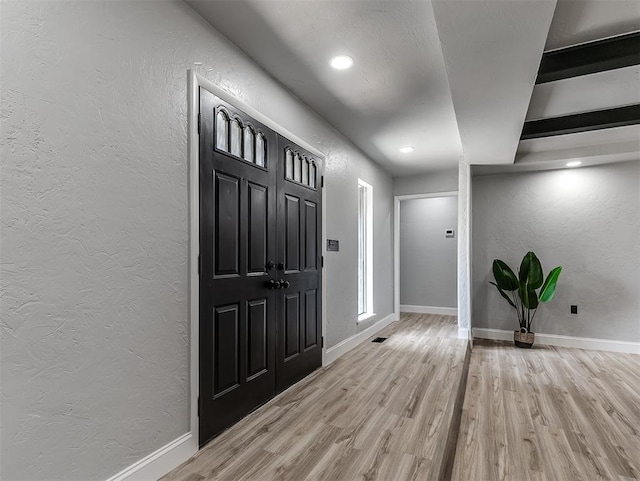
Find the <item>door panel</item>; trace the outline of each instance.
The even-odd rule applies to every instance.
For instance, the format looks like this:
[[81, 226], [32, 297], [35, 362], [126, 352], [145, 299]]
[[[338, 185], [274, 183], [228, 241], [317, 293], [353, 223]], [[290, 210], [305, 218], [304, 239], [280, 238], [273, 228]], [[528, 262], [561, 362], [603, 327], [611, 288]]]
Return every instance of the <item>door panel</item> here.
[[239, 384], [239, 366], [240, 362], [239, 355], [240, 348], [239, 341], [239, 306], [235, 304], [228, 306], [224, 306], [215, 308], [214, 320], [214, 351], [215, 355], [214, 366], [213, 392], [214, 398], [238, 386]]
[[278, 314], [277, 385], [277, 392], [282, 391], [320, 366], [322, 361], [321, 327], [321, 254], [318, 248], [321, 231], [321, 194], [318, 176], [320, 171], [319, 161], [313, 155], [282, 136], [278, 135], [278, 156], [280, 168], [277, 173], [278, 223], [278, 256], [282, 259], [283, 269], [280, 273], [288, 287], [277, 292], [277, 311], [286, 313], [283, 317]]
[[285, 273], [293, 273], [299, 271], [300, 247], [300, 203], [298, 198], [290, 195], [285, 195]]
[[304, 346], [306, 350], [313, 347], [317, 344], [317, 329], [316, 329], [318, 320], [317, 311], [318, 307], [317, 290], [313, 289], [305, 292], [305, 341]]
[[215, 266], [215, 276], [239, 275], [240, 253], [239, 249], [240, 213], [240, 179], [217, 171], [215, 177], [215, 243], [216, 247]]
[[200, 342], [200, 408], [199, 441], [201, 445], [275, 395], [276, 377], [276, 293], [265, 286], [266, 282], [275, 277], [275, 269], [268, 270], [268, 262], [276, 259], [276, 202], [277, 138], [275, 133], [202, 88], [200, 94], [201, 129], [200, 134]]
[[262, 276], [266, 265], [268, 261], [267, 256], [267, 234], [268, 212], [268, 187], [248, 182], [248, 210], [249, 222], [248, 241], [249, 245], [248, 250], [248, 275], [257, 275]]
[[267, 329], [267, 298], [248, 302], [248, 321], [247, 323], [249, 331], [248, 336], [249, 340], [248, 359], [248, 376], [252, 378], [265, 372], [267, 368], [267, 352], [268, 348]]
[[306, 242], [305, 263], [305, 270], [317, 270], [317, 227], [318, 223], [317, 208], [315, 202], [305, 201], [305, 220], [306, 218], [305, 227], [305, 238]]
[[299, 295], [295, 293], [293, 294], [285, 294], [285, 350], [284, 355], [285, 359], [289, 359], [300, 352], [299, 344], [300, 334], [300, 320], [299, 316], [300, 310]]

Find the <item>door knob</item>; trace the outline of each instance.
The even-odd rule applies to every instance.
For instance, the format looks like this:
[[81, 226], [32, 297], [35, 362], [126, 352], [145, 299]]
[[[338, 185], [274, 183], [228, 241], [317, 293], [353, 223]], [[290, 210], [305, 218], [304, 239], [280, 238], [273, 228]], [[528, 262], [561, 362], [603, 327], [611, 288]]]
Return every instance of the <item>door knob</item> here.
[[266, 282], [265, 283], [265, 287], [269, 288], [270, 289], [278, 289], [289, 288], [290, 284], [290, 282], [285, 280], [277, 279], [272, 279]]
[[284, 270], [284, 263], [281, 262], [277, 264], [277, 269], [281, 271]]
[[266, 265], [265, 266], [266, 271], [270, 271], [271, 270], [275, 267], [275, 263], [272, 261], [268, 261]]

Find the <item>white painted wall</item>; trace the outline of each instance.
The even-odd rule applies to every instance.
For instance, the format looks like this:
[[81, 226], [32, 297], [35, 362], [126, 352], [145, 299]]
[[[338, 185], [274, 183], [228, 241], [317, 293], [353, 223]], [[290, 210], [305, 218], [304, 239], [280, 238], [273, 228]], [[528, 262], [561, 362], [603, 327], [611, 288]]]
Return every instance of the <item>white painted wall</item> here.
[[457, 237], [445, 238], [445, 229], [453, 229], [457, 234], [457, 196], [405, 200], [400, 203], [400, 305], [457, 308]]
[[454, 191], [458, 190], [458, 168], [452, 169], [431, 172], [426, 174], [401, 177], [395, 177], [393, 180], [393, 196]]
[[471, 292], [472, 267], [471, 263], [472, 241], [471, 237], [472, 227], [472, 193], [471, 170], [470, 165], [464, 157], [459, 158], [458, 179], [458, 230], [457, 234], [458, 242], [458, 320], [459, 332], [465, 330], [469, 331], [472, 325], [471, 316], [472, 303]]
[[[393, 312], [393, 209], [392, 182], [389, 176], [376, 166], [355, 155], [355, 151], [337, 149], [328, 157], [326, 202], [327, 214], [327, 238], [340, 240], [340, 252], [325, 252], [325, 273], [327, 277], [327, 336], [324, 347], [331, 347], [351, 336], [366, 329]], [[373, 238], [374, 260], [374, 311], [376, 315], [361, 322], [357, 323], [357, 181], [358, 177], [373, 186], [374, 205]]]
[[73, 480], [104, 479], [189, 431], [189, 389], [187, 126], [187, 69], [202, 61], [198, 72], [327, 154], [327, 236], [340, 240], [341, 251], [326, 257], [328, 345], [349, 337], [377, 320], [356, 325], [356, 225], [358, 176], [374, 186], [375, 311], [382, 317], [392, 312], [392, 179], [208, 25], [186, 5], [178, 1], [128, 2], [83, 0], [47, 2], [25, 0], [1, 2], [1, 136], [2, 160], [0, 182], [1, 295], [2, 433], [0, 478], [7, 480]]
[[[507, 175], [473, 176], [473, 326], [498, 329], [516, 329], [517, 325], [515, 314], [488, 281], [492, 280], [491, 265], [494, 258], [502, 259], [516, 270], [523, 256], [529, 249], [535, 251], [542, 263], [545, 275], [555, 265], [563, 266], [555, 298], [542, 306], [534, 321], [533, 330], [539, 333], [636, 342], [640, 341], [640, 297], [637, 292], [640, 281], [640, 160], [575, 169]], [[578, 304], [578, 315], [570, 314], [570, 304]]]

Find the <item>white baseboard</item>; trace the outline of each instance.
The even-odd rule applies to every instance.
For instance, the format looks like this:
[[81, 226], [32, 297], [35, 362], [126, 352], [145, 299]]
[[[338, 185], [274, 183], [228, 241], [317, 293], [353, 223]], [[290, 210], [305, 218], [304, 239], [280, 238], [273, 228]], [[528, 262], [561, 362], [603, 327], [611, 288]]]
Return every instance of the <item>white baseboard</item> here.
[[458, 312], [457, 308], [442, 307], [428, 306], [404, 305], [400, 305], [400, 312], [420, 313], [429, 314], [449, 315], [453, 316], [457, 316]]
[[469, 333], [470, 335], [469, 330], [468, 328], [458, 327], [458, 339], [468, 339], [470, 338]]
[[155, 481], [159, 478], [167, 473], [187, 460], [197, 452], [198, 448], [197, 442], [190, 432], [183, 435], [128, 467], [106, 481]]
[[506, 341], [513, 340], [513, 331], [495, 329], [481, 328], [472, 328], [473, 336], [475, 338], [487, 339], [494, 340], [502, 340]]
[[325, 353], [323, 365], [326, 366], [333, 362], [341, 356], [369, 338], [391, 323], [398, 320], [397, 314], [392, 313], [361, 332], [344, 340], [332, 347], [327, 349]]
[[[564, 347], [625, 353], [640, 354], [640, 342], [634, 342], [578, 337], [539, 333], [535, 333], [535, 342], [539, 344]], [[509, 330], [505, 330], [481, 328], [473, 328], [473, 336], [477, 338], [513, 341], [513, 331]]]

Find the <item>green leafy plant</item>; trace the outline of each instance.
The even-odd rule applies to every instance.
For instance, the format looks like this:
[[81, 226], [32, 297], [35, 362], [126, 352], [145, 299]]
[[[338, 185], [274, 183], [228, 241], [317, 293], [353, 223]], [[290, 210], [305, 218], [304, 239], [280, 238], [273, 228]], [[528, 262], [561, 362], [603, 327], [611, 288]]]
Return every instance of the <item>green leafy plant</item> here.
[[540, 303], [547, 303], [553, 298], [559, 276], [562, 270], [561, 266], [556, 267], [551, 270], [544, 281], [541, 263], [535, 254], [530, 251], [523, 258], [517, 276], [505, 262], [497, 259], [493, 261], [493, 273], [496, 282], [489, 282], [498, 289], [500, 294], [517, 312], [521, 332], [530, 332], [532, 323]]

